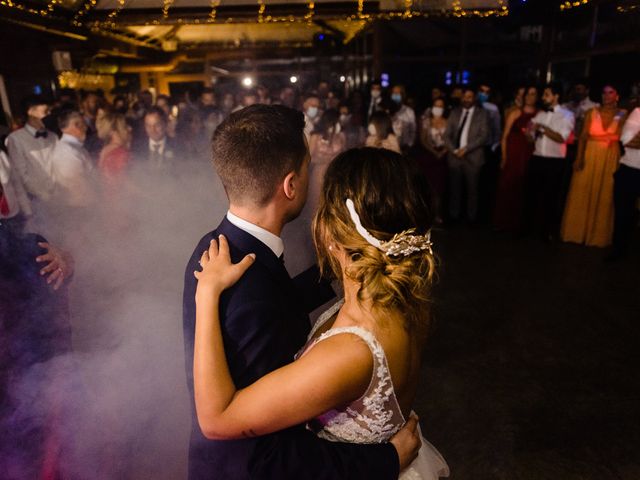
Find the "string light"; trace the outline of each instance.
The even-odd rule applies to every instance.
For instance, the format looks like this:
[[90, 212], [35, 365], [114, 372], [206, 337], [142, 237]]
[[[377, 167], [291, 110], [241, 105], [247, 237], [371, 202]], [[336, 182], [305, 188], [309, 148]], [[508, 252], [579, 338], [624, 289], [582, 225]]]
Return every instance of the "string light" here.
[[217, 15], [217, 8], [218, 8], [220, 4], [220, 0], [211, 0], [210, 7], [211, 5], [211, 10], [209, 14], [209, 16], [207, 20], [208, 23], [215, 23]]
[[616, 11], [619, 13], [626, 13], [635, 11], [640, 9], [640, 4], [634, 4], [632, 5], [620, 5], [616, 7]]
[[314, 15], [315, 3], [313, 0], [308, 3], [308, 9], [307, 13], [304, 18], [307, 24], [309, 25], [313, 22], [312, 21]]
[[97, 5], [97, 0], [90, 0], [85, 2], [81, 8], [77, 11], [72, 20], [72, 25], [79, 27], [83, 25], [82, 18], [86, 14]]
[[175, 0], [163, 0], [163, 5], [162, 12], [164, 21], [165, 20], [167, 20], [169, 16], [169, 10], [173, 4]]
[[113, 29], [117, 28], [116, 27], [115, 19], [124, 7], [126, 3], [126, 0], [118, 0], [118, 4], [116, 8], [111, 12], [109, 14], [107, 18], [107, 20], [108, 28]]
[[575, 0], [573, 1], [565, 1], [564, 3], [560, 4], [560, 10], [562, 11], [567, 10], [578, 7], [583, 6], [588, 4], [590, 0]]
[[263, 23], [264, 21], [264, 14], [266, 7], [264, 0], [258, 0], [259, 9], [258, 10], [258, 23]]
[[0, 5], [22, 11], [30, 14], [37, 15], [45, 18], [48, 14], [47, 10], [43, 9], [36, 9], [26, 6], [22, 4], [15, 3], [11, 0], [0, 0]]

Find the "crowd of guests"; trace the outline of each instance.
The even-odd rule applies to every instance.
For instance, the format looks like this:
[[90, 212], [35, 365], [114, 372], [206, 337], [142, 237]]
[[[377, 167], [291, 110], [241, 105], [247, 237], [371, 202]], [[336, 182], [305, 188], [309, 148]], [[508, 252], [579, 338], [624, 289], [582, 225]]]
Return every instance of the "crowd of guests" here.
[[0, 173], [2, 180], [0, 218], [15, 231], [21, 231], [37, 205], [54, 204], [74, 212], [74, 219], [87, 213], [96, 200], [95, 191], [117, 189], [133, 165], [144, 165], [163, 174], [174, 174], [185, 161], [209, 161], [212, 132], [230, 113], [256, 103], [276, 103], [303, 110], [311, 158], [310, 204], [314, 204], [326, 167], [342, 150], [364, 145], [397, 151], [420, 164], [430, 181], [438, 222], [490, 223], [494, 228], [519, 234], [538, 233], [541, 237], [600, 247], [612, 246], [611, 259], [625, 255], [634, 225], [639, 175], [640, 109], [621, 109], [618, 89], [606, 84], [597, 103], [591, 99], [587, 81], [581, 80], [572, 85], [569, 101], [564, 103], [560, 85], [524, 86], [515, 89], [509, 102], [496, 102], [490, 85], [433, 88], [427, 108], [417, 116], [415, 103], [401, 84], [385, 90], [380, 83], [373, 83], [367, 95], [355, 90], [347, 97], [324, 81], [303, 95], [289, 85], [276, 92], [263, 87], [221, 92], [205, 87], [197, 97], [187, 94], [178, 99], [143, 91], [135, 95], [117, 95], [108, 101], [102, 93], [63, 91], [53, 105], [35, 95], [22, 101], [23, 123], [0, 143]]

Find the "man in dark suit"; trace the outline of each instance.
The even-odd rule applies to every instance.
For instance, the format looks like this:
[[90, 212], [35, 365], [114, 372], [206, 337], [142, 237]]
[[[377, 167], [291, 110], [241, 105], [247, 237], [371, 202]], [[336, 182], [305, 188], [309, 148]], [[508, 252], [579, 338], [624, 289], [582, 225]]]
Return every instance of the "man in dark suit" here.
[[457, 220], [461, 214], [462, 182], [464, 181], [466, 187], [467, 203], [467, 219], [472, 222], [477, 221], [479, 176], [481, 169], [485, 162], [484, 149], [488, 142], [490, 133], [488, 113], [482, 107], [477, 105], [474, 90], [470, 88], [465, 88], [461, 102], [461, 106], [453, 110], [449, 118], [444, 137], [445, 143], [449, 151], [448, 161], [450, 185], [449, 214], [452, 220]]
[[196, 281], [193, 274], [202, 253], [222, 233], [228, 240], [232, 259], [235, 263], [249, 253], [256, 253], [256, 261], [236, 285], [223, 293], [220, 305], [222, 331], [231, 374], [237, 387], [244, 388], [268, 373], [291, 362], [295, 354], [304, 344], [310, 327], [307, 313], [333, 296], [329, 286], [318, 283], [317, 268], [307, 271], [292, 280], [283, 265], [284, 246], [280, 236], [284, 225], [295, 218], [303, 208], [307, 196], [309, 155], [304, 135], [304, 117], [301, 112], [279, 105], [253, 105], [230, 115], [216, 130], [213, 140], [214, 163], [229, 198], [229, 211], [217, 229], [205, 235], [197, 245], [186, 268], [183, 313], [187, 379], [192, 402], [192, 428], [189, 453], [189, 480], [218, 478], [231, 479], [394, 479], [416, 454], [419, 442], [411, 424], [404, 428], [389, 444], [367, 445], [337, 443], [321, 440], [301, 425], [261, 437], [248, 436], [243, 440], [225, 441], [206, 440], [198, 425], [193, 398], [193, 367]]
[[135, 156], [138, 161], [154, 169], [162, 170], [166, 170], [175, 165], [178, 150], [175, 140], [171, 138], [167, 135], [167, 131], [168, 119], [164, 110], [158, 107], [152, 107], [144, 114], [144, 127], [145, 133], [134, 147]]

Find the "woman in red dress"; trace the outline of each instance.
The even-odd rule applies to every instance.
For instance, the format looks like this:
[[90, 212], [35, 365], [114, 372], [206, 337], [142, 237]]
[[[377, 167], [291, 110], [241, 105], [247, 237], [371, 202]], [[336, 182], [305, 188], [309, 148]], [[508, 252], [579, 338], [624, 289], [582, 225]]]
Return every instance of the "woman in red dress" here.
[[126, 122], [124, 115], [115, 113], [107, 113], [97, 119], [97, 132], [100, 139], [104, 141], [104, 146], [100, 152], [98, 164], [98, 167], [108, 186], [120, 183], [124, 171], [129, 164], [130, 156], [131, 129]]
[[524, 190], [524, 181], [527, 164], [533, 153], [534, 145], [527, 133], [532, 119], [537, 113], [538, 92], [536, 87], [528, 87], [525, 92], [522, 108], [515, 108], [511, 111], [506, 119], [501, 145], [502, 150], [501, 169], [496, 199], [493, 222], [494, 227], [500, 230], [513, 231], [519, 230], [521, 226]]

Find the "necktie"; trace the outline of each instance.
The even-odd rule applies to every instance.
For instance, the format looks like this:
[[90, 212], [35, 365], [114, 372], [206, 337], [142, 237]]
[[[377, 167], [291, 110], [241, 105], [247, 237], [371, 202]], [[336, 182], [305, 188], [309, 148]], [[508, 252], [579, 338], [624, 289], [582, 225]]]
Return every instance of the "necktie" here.
[[461, 137], [467, 121], [468, 120], [469, 110], [465, 110], [462, 121], [458, 129], [456, 137], [456, 147], [458, 150], [461, 146]]
[[46, 139], [48, 135], [48, 132], [45, 130], [38, 130], [35, 135], [35, 137], [36, 139], [41, 137]]
[[160, 144], [152, 144], [151, 153], [151, 159], [152, 163], [157, 164], [161, 163]]

